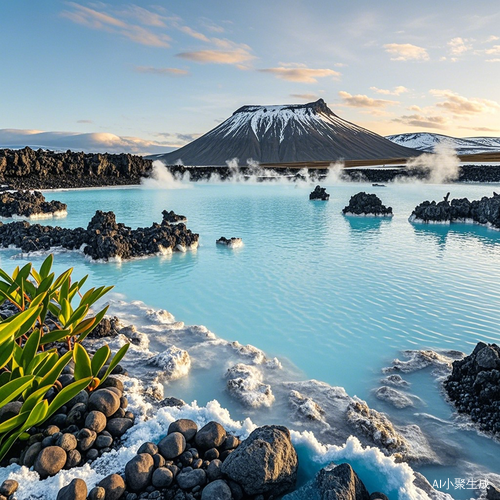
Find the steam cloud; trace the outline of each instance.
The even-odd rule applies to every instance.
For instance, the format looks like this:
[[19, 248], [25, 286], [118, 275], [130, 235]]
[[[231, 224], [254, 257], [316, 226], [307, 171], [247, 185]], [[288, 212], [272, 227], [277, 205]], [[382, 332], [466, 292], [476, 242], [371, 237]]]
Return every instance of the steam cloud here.
[[141, 184], [144, 188], [151, 189], [184, 189], [193, 187], [188, 183], [189, 179], [189, 173], [186, 178], [181, 179], [175, 178], [172, 174], [161, 161], [155, 160], [153, 163], [153, 168], [149, 177], [141, 179]]
[[434, 153], [427, 153], [417, 157], [409, 159], [406, 165], [408, 169], [423, 172], [426, 176], [426, 180], [431, 183], [443, 183], [453, 181], [459, 177], [459, 171], [460, 161], [453, 147], [450, 143], [444, 141], [437, 144], [434, 148]]

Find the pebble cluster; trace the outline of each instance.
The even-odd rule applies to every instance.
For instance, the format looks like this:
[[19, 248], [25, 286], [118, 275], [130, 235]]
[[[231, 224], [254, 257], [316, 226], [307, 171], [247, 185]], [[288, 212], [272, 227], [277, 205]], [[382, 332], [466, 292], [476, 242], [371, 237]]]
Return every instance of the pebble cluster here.
[[156, 499], [162, 497], [168, 499], [200, 499], [206, 500], [242, 498], [243, 493], [236, 483], [222, 479], [222, 465], [226, 458], [239, 446], [240, 442], [238, 438], [227, 433], [223, 426], [213, 420], [199, 430], [195, 422], [188, 419], [180, 419], [170, 424], [167, 435], [157, 444], [146, 442], [139, 448], [135, 457], [126, 464], [124, 476], [127, 492], [123, 497], [127, 500], [136, 500], [140, 498]]
[[[110, 451], [124, 433], [133, 425], [135, 417], [132, 413], [126, 410], [129, 401], [123, 395], [123, 384], [118, 378], [108, 377], [102, 387], [89, 394], [85, 389], [79, 393], [55, 415], [40, 427], [29, 429], [30, 436], [24, 448], [19, 450], [19, 455], [10, 458], [10, 463], [16, 463], [34, 469], [42, 479], [55, 475], [62, 469], [70, 469], [93, 461], [104, 453]], [[15, 402], [4, 406], [0, 411], [0, 421], [19, 412], [19, 404]], [[72, 374], [63, 374], [59, 379], [64, 386], [72, 380]]]

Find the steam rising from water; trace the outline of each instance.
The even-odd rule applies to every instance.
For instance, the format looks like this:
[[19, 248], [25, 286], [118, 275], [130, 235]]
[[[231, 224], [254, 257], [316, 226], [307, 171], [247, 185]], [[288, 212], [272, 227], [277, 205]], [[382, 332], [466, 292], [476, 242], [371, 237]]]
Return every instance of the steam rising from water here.
[[193, 187], [189, 183], [189, 174], [187, 174], [181, 179], [172, 175], [172, 174], [161, 161], [155, 160], [153, 163], [153, 169], [149, 177], [141, 179], [141, 185], [148, 189], [184, 189]]
[[407, 169], [423, 172], [426, 176], [426, 181], [434, 184], [449, 182], [457, 179], [459, 175], [459, 171], [460, 161], [452, 145], [447, 142], [439, 142], [434, 148], [434, 154], [427, 153], [415, 158], [410, 158], [407, 162]]

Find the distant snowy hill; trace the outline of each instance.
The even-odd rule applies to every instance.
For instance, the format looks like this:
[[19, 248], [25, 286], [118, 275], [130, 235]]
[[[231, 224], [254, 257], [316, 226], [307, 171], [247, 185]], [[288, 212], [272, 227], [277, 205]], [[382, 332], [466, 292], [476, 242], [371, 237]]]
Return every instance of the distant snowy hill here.
[[440, 134], [424, 132], [418, 133], [407, 133], [387, 136], [386, 138], [399, 145], [427, 152], [432, 152], [436, 144], [446, 142], [452, 145], [458, 154], [463, 155], [479, 153], [497, 152], [500, 151], [500, 137], [484, 137], [456, 138]]
[[259, 106], [244, 106], [235, 111], [232, 116], [216, 127], [187, 145], [171, 153], [155, 156], [168, 164], [182, 163], [189, 166], [206, 165], [225, 165], [227, 161], [237, 157], [243, 166], [249, 159], [263, 163], [273, 163], [313, 161], [333, 161], [341, 159], [380, 159], [408, 157], [415, 156], [418, 152], [398, 145], [375, 133], [340, 118], [330, 110], [324, 101], [320, 100], [302, 105]]

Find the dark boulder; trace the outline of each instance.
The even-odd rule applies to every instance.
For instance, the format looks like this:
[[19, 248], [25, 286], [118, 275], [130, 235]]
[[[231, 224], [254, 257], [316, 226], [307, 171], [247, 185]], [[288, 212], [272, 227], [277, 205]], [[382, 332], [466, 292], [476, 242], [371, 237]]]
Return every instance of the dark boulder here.
[[444, 383], [444, 387], [450, 399], [456, 407], [459, 413], [467, 414], [483, 431], [488, 432], [496, 436], [500, 436], [500, 382], [500, 347], [496, 344], [487, 344], [480, 342], [476, 346], [472, 353], [461, 360], [454, 361], [451, 375]]
[[224, 428], [217, 422], [212, 421], [208, 423], [198, 431], [195, 438], [195, 442], [197, 447], [202, 450], [207, 450], [212, 448], [216, 448], [222, 445], [226, 438], [226, 432]]
[[247, 439], [242, 442], [238, 448], [227, 457], [222, 466], [221, 470], [228, 478], [239, 484], [247, 495], [257, 495], [261, 494], [277, 496], [291, 490], [295, 485], [297, 477], [298, 459], [297, 454], [291, 442], [289, 429], [282, 426], [264, 426], [254, 430]]
[[141, 453], [132, 458], [125, 466], [125, 476], [128, 487], [134, 491], [141, 491], [151, 484], [151, 478], [153, 474], [154, 462], [152, 456], [147, 453]]
[[120, 475], [116, 474], [111, 474], [99, 482], [97, 486], [102, 488], [106, 491], [105, 500], [119, 500], [122, 496], [126, 488], [125, 483], [123, 479]]
[[364, 192], [360, 192], [351, 197], [349, 203], [341, 212], [345, 215], [367, 216], [386, 217], [391, 217], [393, 214], [392, 207], [386, 207], [377, 195], [373, 194], [368, 194]]
[[67, 485], [59, 490], [56, 500], [86, 500], [88, 491], [87, 486], [84, 480], [77, 478], [75, 478]]
[[317, 185], [314, 190], [310, 193], [309, 198], [311, 200], [315, 200], [328, 201], [330, 196], [326, 191], [326, 188]]
[[370, 500], [370, 496], [366, 488], [355, 472], [349, 464], [345, 463], [336, 466], [329, 466], [320, 470], [316, 475], [314, 479], [296, 491], [283, 497], [283, 500], [301, 500], [304, 498], [327, 500]]
[[49, 446], [41, 450], [34, 463], [34, 470], [39, 473], [41, 480], [56, 474], [65, 466], [67, 458], [66, 451], [57, 446]]

